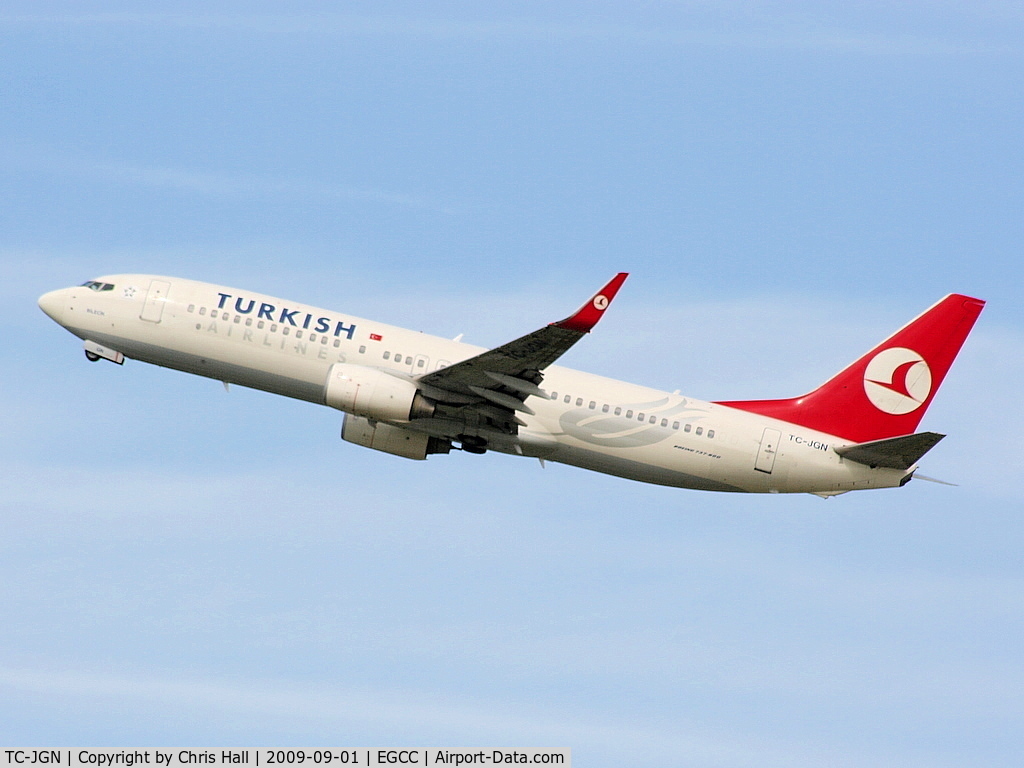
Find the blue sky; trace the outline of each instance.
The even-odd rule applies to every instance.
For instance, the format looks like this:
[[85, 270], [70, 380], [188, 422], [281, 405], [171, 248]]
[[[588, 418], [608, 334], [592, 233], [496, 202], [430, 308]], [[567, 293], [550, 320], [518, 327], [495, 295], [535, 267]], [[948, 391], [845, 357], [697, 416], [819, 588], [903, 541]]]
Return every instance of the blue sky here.
[[[391, 3], [16, 3], [0, 10], [0, 255], [7, 322], [0, 484], [0, 741], [41, 746], [261, 745], [571, 747], [578, 765], [877, 766], [1015, 765], [1024, 746], [1024, 593], [1020, 382], [1024, 377], [1022, 275], [1024, 12], [1009, 3]], [[565, 315], [617, 270], [633, 273], [601, 328], [566, 355], [565, 364], [709, 399], [791, 396], [811, 388], [947, 292], [976, 294], [990, 303], [922, 426], [950, 436], [924, 460], [923, 473], [958, 483], [820, 498], [715, 495], [651, 487], [551, 464], [458, 454], [412, 463], [340, 442], [340, 413], [135, 363], [86, 365], [79, 343], [36, 309], [38, 294], [110, 272], [159, 272], [238, 286], [492, 346]]]

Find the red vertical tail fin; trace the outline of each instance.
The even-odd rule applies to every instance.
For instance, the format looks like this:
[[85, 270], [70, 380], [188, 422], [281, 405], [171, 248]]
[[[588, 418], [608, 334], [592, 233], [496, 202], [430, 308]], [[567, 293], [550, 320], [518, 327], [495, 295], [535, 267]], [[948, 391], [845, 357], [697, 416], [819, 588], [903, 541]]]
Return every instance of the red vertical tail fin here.
[[791, 399], [723, 402], [719, 404], [782, 420], [859, 443], [910, 434], [914, 432], [983, 308], [985, 301], [953, 293], [943, 299], [814, 391], [801, 397]]

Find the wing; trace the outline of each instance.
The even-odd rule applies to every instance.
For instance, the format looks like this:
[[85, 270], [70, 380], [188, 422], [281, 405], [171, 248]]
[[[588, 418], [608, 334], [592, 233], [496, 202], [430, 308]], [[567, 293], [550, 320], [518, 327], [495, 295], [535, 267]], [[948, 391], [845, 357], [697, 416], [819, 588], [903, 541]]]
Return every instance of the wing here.
[[539, 386], [543, 379], [543, 370], [553, 363], [597, 324], [628, 275], [620, 272], [573, 315], [489, 351], [418, 378], [417, 384], [425, 395], [437, 403], [440, 417], [467, 425], [495, 429], [506, 434], [515, 434], [517, 425], [524, 423], [515, 416], [515, 412], [534, 413], [523, 401], [529, 396], [548, 397]]

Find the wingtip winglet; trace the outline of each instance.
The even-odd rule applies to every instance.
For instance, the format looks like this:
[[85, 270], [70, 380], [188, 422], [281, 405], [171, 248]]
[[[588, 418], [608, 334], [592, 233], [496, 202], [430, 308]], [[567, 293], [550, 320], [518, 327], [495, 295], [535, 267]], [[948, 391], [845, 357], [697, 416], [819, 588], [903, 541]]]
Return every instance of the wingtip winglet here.
[[601, 318], [627, 277], [629, 273], [625, 272], [620, 272], [613, 278], [573, 315], [566, 319], [552, 324], [563, 329], [586, 333], [590, 331]]

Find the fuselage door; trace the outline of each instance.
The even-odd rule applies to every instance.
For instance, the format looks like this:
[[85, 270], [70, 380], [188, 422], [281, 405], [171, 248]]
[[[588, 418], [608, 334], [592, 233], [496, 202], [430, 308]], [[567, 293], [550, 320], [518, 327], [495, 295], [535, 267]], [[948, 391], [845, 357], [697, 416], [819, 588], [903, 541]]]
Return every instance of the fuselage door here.
[[755, 464], [755, 469], [764, 473], [771, 474], [773, 470], [781, 437], [781, 431], [771, 428], [765, 428], [761, 439], [760, 446]]
[[142, 320], [158, 323], [161, 321], [164, 306], [170, 287], [170, 283], [164, 281], [152, 280], [140, 316]]

